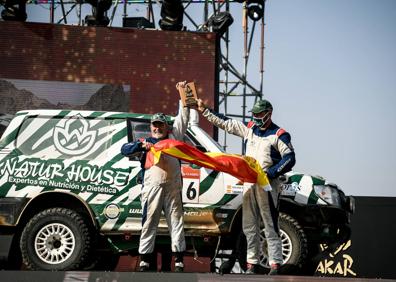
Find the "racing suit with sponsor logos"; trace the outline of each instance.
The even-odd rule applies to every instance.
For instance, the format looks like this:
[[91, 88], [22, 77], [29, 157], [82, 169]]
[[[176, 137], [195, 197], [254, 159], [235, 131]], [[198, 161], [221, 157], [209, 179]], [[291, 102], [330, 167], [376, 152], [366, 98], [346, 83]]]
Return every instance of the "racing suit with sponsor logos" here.
[[[140, 159], [142, 164], [143, 174], [143, 184], [141, 194], [141, 200], [143, 213], [142, 218], [142, 227], [140, 239], [139, 250], [139, 254], [150, 254], [154, 251], [156, 233], [162, 210], [164, 212], [171, 236], [171, 244], [172, 252], [177, 253], [182, 253], [186, 248], [183, 224], [183, 209], [181, 196], [182, 180], [180, 164], [179, 160], [168, 155], [162, 154], [158, 163], [149, 167], [148, 163], [151, 152], [147, 152], [145, 148], [142, 148], [143, 140], [124, 144], [121, 149], [122, 154], [126, 156], [133, 156], [138, 154], [142, 154]], [[169, 133], [168, 138], [182, 140], [188, 125], [189, 113], [189, 109], [185, 107], [180, 107], [179, 112], [174, 121], [172, 131]], [[145, 141], [154, 144], [161, 141], [153, 137], [145, 138]]]
[[278, 217], [278, 205], [281, 183], [278, 179], [279, 176], [291, 170], [295, 163], [295, 157], [294, 150], [291, 144], [291, 138], [289, 133], [272, 122], [264, 131], [251, 122], [246, 125], [240, 121], [228, 118], [209, 109], [205, 109], [203, 115], [209, 122], [231, 134], [239, 136], [243, 138], [246, 146], [246, 155], [255, 158], [266, 172], [271, 184], [272, 191], [266, 191], [255, 184], [244, 191], [242, 208], [243, 214], [242, 219], [243, 231], [246, 236], [247, 242], [247, 262], [251, 264], [258, 264], [260, 252], [260, 217], [262, 218], [265, 228], [265, 235], [268, 246], [269, 264], [277, 263], [281, 264], [283, 260], [282, 255], [282, 244], [279, 236]]

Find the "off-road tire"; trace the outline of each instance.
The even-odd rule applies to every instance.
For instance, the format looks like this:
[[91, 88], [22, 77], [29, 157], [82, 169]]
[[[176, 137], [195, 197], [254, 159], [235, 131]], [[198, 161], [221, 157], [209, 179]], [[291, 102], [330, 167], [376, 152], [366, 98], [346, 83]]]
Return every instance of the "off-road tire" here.
[[[37, 270], [72, 270], [79, 269], [88, 257], [91, 247], [91, 235], [87, 224], [82, 216], [76, 212], [72, 210], [64, 208], [51, 208], [40, 212], [31, 218], [23, 230], [20, 242], [20, 247], [23, 261], [28, 269]], [[49, 249], [53, 240], [56, 249], [62, 250], [64, 246], [68, 248], [62, 254], [57, 262], [58, 256], [52, 256], [56, 260], [49, 264], [49, 258], [44, 257], [45, 253], [37, 250], [43, 248]], [[58, 236], [65, 239], [66, 240], [59, 240]], [[58, 238], [58, 241], [50, 239], [52, 238]], [[47, 236], [48, 240], [42, 240], [46, 238]]]
[[[308, 242], [307, 237], [303, 229], [299, 223], [295, 219], [289, 215], [280, 212], [279, 221], [279, 226], [282, 231], [285, 232], [290, 239], [291, 243], [291, 254], [287, 261], [284, 261], [284, 265], [282, 268], [283, 272], [297, 272], [307, 263], [308, 253]], [[283, 239], [282, 242], [283, 252], [285, 255], [285, 243]]]

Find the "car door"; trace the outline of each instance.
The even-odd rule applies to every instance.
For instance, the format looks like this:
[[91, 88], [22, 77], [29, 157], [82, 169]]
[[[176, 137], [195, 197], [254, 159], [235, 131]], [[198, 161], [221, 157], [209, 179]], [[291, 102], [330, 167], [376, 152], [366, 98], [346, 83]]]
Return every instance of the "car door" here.
[[[118, 227], [118, 231], [127, 232], [134, 234], [139, 233], [141, 229], [142, 209], [140, 197], [142, 182], [142, 171], [140, 159], [140, 154], [132, 157], [125, 157], [121, 155], [123, 161], [129, 169], [129, 176], [128, 195], [123, 203], [122, 211], [123, 213], [123, 218]], [[119, 150], [123, 144], [129, 142], [134, 142], [146, 138], [150, 136], [150, 124], [148, 119], [140, 118], [127, 118], [125, 122], [127, 132], [127, 136], [122, 144], [119, 145]]]
[[[183, 189], [182, 194], [185, 211], [185, 229], [187, 234], [190, 233], [193, 235], [200, 234], [219, 234], [230, 230], [231, 222], [239, 206], [241, 201], [239, 195], [242, 193], [235, 193], [234, 189], [234, 185], [230, 185], [238, 182], [238, 180], [230, 175], [210, 169], [182, 162]], [[191, 132], [187, 132], [184, 142], [205, 152], [205, 148]], [[238, 201], [238, 204], [233, 203]]]

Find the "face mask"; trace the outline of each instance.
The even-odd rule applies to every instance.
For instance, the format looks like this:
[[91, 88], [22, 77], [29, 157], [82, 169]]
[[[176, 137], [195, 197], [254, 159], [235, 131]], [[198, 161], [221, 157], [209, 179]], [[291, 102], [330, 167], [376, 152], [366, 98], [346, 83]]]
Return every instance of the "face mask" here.
[[252, 120], [253, 120], [256, 125], [260, 128], [263, 128], [266, 124], [270, 118], [270, 112], [267, 112], [264, 116], [260, 118], [255, 117], [254, 116]]

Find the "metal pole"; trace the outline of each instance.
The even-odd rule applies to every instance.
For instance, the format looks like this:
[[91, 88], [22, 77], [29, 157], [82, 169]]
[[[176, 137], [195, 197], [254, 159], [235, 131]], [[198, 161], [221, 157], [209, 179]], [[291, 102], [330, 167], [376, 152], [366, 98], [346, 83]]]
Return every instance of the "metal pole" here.
[[[265, 0], [264, 0], [263, 7], [263, 16], [261, 22], [261, 33], [260, 52], [260, 96], [261, 100], [263, 96], [263, 84], [264, 66], [264, 48], [265, 50], [264, 41], [264, 37], [265, 19]], [[256, 102], [257, 100], [257, 96], [255, 100]]]
[[50, 23], [52, 23], [53, 25], [54, 21], [54, 16], [55, 4], [55, 0], [51, 0], [50, 9]]
[[62, 8], [62, 13], [65, 25], [66, 23], [67, 25], [67, 16], [65, 12], [65, 9], [63, 0], [60, 0], [61, 10]]
[[[228, 113], [228, 98], [227, 100], [228, 88], [229, 79], [228, 66], [225, 70], [224, 75], [224, 83], [225, 81], [224, 90], [224, 112], [226, 116]], [[225, 56], [228, 62], [229, 56], [229, 30], [227, 29], [225, 36]], [[226, 150], [227, 146], [227, 135], [228, 134], [224, 133], [224, 142], [223, 149]], [[226, 0], [226, 11], [229, 12], [229, 6], [230, 8], [229, 1], [229, 0]]]
[[[69, 14], [76, 6], [78, 4], [74, 3], [76, 4], [73, 4], [71, 8], [68, 10], [66, 14], [64, 14], [63, 18], [58, 21], [57, 24], [59, 24], [63, 21], [65, 21], [65, 24], [67, 24], [66, 18]], [[77, 12], [78, 14], [78, 9]]]
[[204, 5], [204, 17], [203, 21], [205, 24], [208, 20], [208, 0], [205, 0]]
[[149, 0], [148, 7], [148, 20], [154, 24], [155, 27], [155, 22], [153, 9], [152, 0]]
[[127, 13], [127, 0], [124, 0], [123, 11], [123, 18], [127, 17], [128, 16]]
[[[247, 2], [246, 0], [243, 4], [243, 20], [242, 24], [244, 37], [244, 66], [243, 77], [245, 81], [243, 83], [243, 95], [242, 100], [243, 98], [242, 109], [242, 116], [243, 114], [242, 122], [246, 122], [245, 114], [246, 116], [246, 82], [247, 72], [248, 52], [248, 28], [247, 7]], [[243, 142], [242, 143], [242, 154], [244, 154], [245, 150]]]
[[119, 3], [117, 0], [113, 8], [112, 14], [110, 20], [110, 22], [109, 26], [112, 26], [113, 21], [116, 11], [118, 7], [118, 3]]

